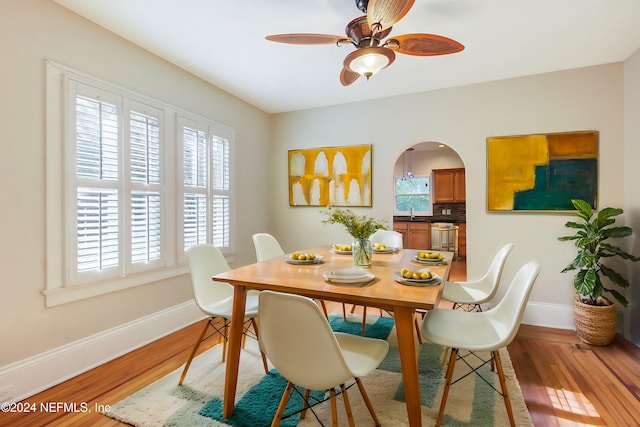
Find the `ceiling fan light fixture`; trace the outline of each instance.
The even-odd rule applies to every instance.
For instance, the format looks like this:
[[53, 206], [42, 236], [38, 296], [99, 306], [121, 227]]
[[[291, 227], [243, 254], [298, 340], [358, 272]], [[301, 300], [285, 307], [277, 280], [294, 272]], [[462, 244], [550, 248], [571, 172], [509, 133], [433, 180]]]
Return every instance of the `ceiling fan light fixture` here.
[[366, 47], [357, 50], [351, 53], [345, 58], [344, 65], [348, 69], [365, 77], [368, 79], [376, 73], [390, 65], [395, 59], [395, 53], [389, 49], [381, 47]]

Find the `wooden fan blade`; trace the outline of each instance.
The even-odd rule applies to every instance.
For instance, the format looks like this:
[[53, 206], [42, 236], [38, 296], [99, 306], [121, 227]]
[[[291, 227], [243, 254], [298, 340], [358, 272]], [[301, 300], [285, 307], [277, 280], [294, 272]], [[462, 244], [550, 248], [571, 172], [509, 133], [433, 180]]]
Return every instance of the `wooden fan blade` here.
[[449, 38], [443, 36], [428, 34], [407, 34], [405, 35], [395, 36], [386, 42], [388, 47], [396, 52], [416, 56], [432, 56], [450, 54], [462, 51], [465, 47], [458, 42]]
[[378, 31], [382, 31], [392, 26], [405, 16], [414, 4], [415, 0], [369, 0], [367, 8], [367, 20], [369, 27], [373, 29], [374, 24], [380, 24], [381, 28]]
[[331, 44], [335, 44], [341, 40], [345, 40], [345, 36], [341, 36], [322, 34], [284, 34], [270, 35], [265, 37], [267, 40], [275, 42], [293, 44], [308, 45]]
[[346, 68], [343, 68], [340, 74], [340, 81], [343, 86], [347, 86], [351, 84], [355, 81], [360, 77], [360, 74], [354, 72]]

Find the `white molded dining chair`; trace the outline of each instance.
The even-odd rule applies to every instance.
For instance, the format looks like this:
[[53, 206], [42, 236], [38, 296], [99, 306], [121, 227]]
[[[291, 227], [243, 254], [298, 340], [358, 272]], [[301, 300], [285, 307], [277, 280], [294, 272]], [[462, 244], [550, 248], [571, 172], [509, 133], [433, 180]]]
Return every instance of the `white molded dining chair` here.
[[[442, 308], [433, 309], [426, 314], [421, 330], [422, 337], [428, 341], [451, 349], [446, 376], [446, 381], [436, 424], [437, 427], [441, 423], [450, 386], [458, 380], [452, 381], [456, 360], [463, 360], [477, 375], [479, 367], [473, 368], [467, 360], [468, 354], [460, 355], [460, 350], [467, 350], [480, 359], [482, 364], [495, 363], [500, 381], [501, 391], [495, 390], [502, 394], [511, 426], [515, 424], [507, 387], [500, 357], [499, 350], [511, 343], [517, 332], [533, 286], [540, 270], [540, 265], [534, 261], [524, 264], [514, 277], [504, 296], [498, 304], [488, 310], [480, 312], [472, 312]], [[486, 360], [479, 356], [477, 352], [490, 352], [490, 358]]]
[[[329, 390], [332, 411], [333, 425], [337, 425], [336, 388], [341, 390], [350, 426], [354, 424], [346, 388], [356, 384], [377, 427], [380, 423], [360, 378], [368, 374], [377, 368], [387, 354], [389, 347], [388, 343], [383, 340], [333, 332], [327, 320], [313, 300], [302, 296], [268, 291], [262, 291], [259, 296], [261, 333], [259, 340], [260, 348], [267, 356], [275, 368], [288, 382], [271, 425], [278, 426], [282, 420], [285, 407], [292, 391], [302, 394], [294, 385], [305, 389], [303, 408], [299, 411], [303, 419], [308, 408], [314, 413], [312, 407], [327, 400], [309, 402], [309, 390]], [[345, 386], [352, 378], [355, 382]]]
[[461, 282], [446, 281], [443, 285], [442, 299], [443, 298], [454, 303], [454, 308], [467, 308], [467, 311], [481, 311], [481, 305], [491, 300], [495, 295], [497, 291], [504, 268], [505, 263], [508, 256], [515, 246], [511, 243], [507, 243], [497, 252], [489, 268], [485, 274], [477, 280]]
[[403, 249], [403, 238], [402, 233], [396, 231], [390, 230], [385, 230], [379, 229], [372, 234], [369, 239], [372, 244], [378, 243], [386, 245], [388, 248]]
[[286, 255], [284, 251], [277, 240], [273, 235], [266, 233], [257, 233], [252, 236], [256, 254], [257, 262], [259, 262]]
[[[453, 303], [453, 309], [462, 309], [468, 311], [482, 311], [481, 305], [493, 299], [498, 289], [506, 260], [514, 247], [514, 243], [507, 243], [500, 248], [494, 257], [488, 269], [483, 276], [476, 280], [460, 282], [458, 281], [445, 281], [443, 284], [442, 298]], [[442, 364], [446, 363], [448, 353], [445, 351], [443, 355]], [[426, 311], [417, 311], [424, 318]], [[416, 329], [420, 328], [416, 317], [415, 322]]]
[[[179, 384], [182, 384], [192, 361], [209, 327], [221, 335], [223, 344], [222, 355], [222, 361], [225, 361], [227, 346], [228, 334], [233, 306], [233, 288], [229, 283], [213, 281], [212, 276], [226, 271], [230, 269], [222, 253], [215, 246], [204, 244], [191, 246], [187, 251], [187, 255], [194, 298], [197, 305], [209, 318], [207, 323], [196, 343], [182, 373]], [[258, 314], [258, 293], [254, 291], [248, 291], [246, 299], [245, 317], [246, 321], [243, 332], [246, 337], [252, 327], [256, 338], [258, 338], [258, 327], [256, 321]], [[264, 369], [268, 373], [268, 367], [265, 355], [262, 354]], [[216, 319], [222, 319], [222, 327], [216, 324]]]
[[[257, 262], [260, 262], [286, 255], [278, 241], [273, 235], [266, 233], [257, 233], [252, 236], [256, 254]], [[328, 312], [324, 300], [319, 300], [326, 317], [328, 318]]]

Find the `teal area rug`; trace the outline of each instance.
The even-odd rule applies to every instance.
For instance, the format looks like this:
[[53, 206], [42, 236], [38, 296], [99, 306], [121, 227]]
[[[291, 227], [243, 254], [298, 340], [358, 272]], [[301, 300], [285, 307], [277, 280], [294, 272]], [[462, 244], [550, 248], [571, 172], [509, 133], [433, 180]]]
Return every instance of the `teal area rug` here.
[[[256, 341], [248, 340], [241, 355], [236, 404], [233, 415], [229, 420], [221, 417], [225, 367], [220, 361], [221, 346], [216, 346], [195, 359], [182, 386], [177, 386], [181, 368], [112, 406], [105, 415], [136, 426], [219, 426], [252, 427], [269, 426], [287, 382], [273, 369], [265, 376]], [[368, 316], [366, 334], [388, 340], [390, 344], [389, 353], [378, 369], [362, 379], [382, 426], [408, 426], [406, 408], [393, 319], [389, 317]], [[470, 375], [451, 387], [443, 422], [445, 426], [498, 426], [509, 425], [502, 397], [493, 391], [490, 386], [475, 375]], [[442, 347], [426, 343], [417, 348], [419, 363], [423, 425], [430, 426], [435, 424], [443, 388]], [[517, 426], [532, 426], [531, 422], [507, 352], [501, 352]], [[348, 391], [352, 410], [357, 425], [369, 425], [373, 422], [356, 387]], [[332, 316], [330, 322], [334, 331], [361, 334], [361, 316], [351, 314], [347, 323], [339, 316]], [[281, 426], [319, 426], [318, 422], [310, 412], [302, 421], [297, 414], [282, 421]], [[313, 408], [324, 425], [331, 425], [331, 410], [327, 401]], [[293, 393], [285, 414], [293, 413], [301, 407], [301, 398]], [[497, 376], [486, 366], [481, 369], [485, 378], [499, 388]], [[347, 425], [344, 405], [338, 401], [339, 425]], [[469, 370], [460, 361], [456, 366], [456, 378]], [[323, 392], [314, 392], [317, 399], [323, 399]]]

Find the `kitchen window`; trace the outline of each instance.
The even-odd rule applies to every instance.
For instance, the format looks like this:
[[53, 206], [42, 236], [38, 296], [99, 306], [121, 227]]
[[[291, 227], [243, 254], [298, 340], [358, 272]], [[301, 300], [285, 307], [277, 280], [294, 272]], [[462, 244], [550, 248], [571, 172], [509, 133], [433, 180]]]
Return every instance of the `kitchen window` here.
[[432, 211], [430, 177], [423, 177], [415, 176], [411, 178], [405, 177], [398, 177], [394, 178], [394, 199], [395, 201], [394, 214], [399, 215], [431, 215]]

